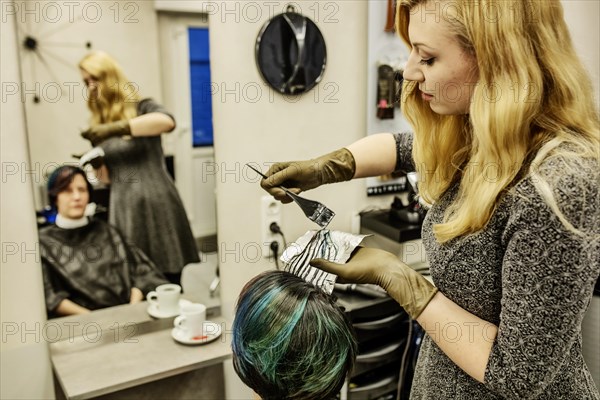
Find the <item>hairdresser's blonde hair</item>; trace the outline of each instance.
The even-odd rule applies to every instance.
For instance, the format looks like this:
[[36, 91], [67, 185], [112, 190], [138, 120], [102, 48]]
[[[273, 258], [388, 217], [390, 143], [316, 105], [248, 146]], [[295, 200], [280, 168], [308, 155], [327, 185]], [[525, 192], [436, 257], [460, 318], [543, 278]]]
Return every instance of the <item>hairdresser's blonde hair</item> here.
[[137, 104], [139, 101], [139, 95], [137, 91], [137, 85], [133, 82], [129, 81], [116, 61], [111, 56], [104, 52], [100, 51], [94, 51], [85, 56], [79, 63], [79, 67], [88, 73], [98, 81], [98, 86], [95, 92], [90, 91], [90, 95], [88, 99], [88, 106], [92, 114], [90, 124], [94, 125], [126, 119], [130, 119], [137, 116]]
[[[433, 1], [429, 0], [401, 0], [398, 5], [396, 24], [398, 33], [409, 46], [408, 25], [413, 7], [420, 3], [436, 3], [445, 21], [465, 51], [475, 56], [479, 73], [479, 81], [472, 96], [469, 114], [445, 116], [434, 113], [415, 88], [415, 82], [404, 82], [402, 98], [404, 112], [415, 131], [413, 155], [420, 178], [420, 193], [427, 202], [437, 202], [452, 183], [460, 181], [459, 194], [445, 214], [443, 223], [433, 226], [437, 241], [443, 243], [459, 236], [479, 231], [488, 223], [503, 193], [513, 182], [527, 175], [536, 177], [533, 181], [542, 197], [569, 230], [579, 233], [559, 210], [550, 185], [539, 173], [537, 166], [550, 157], [558, 157], [576, 162], [585, 158], [599, 159], [599, 121], [592, 94], [591, 82], [574, 49], [559, 0], [476, 0]], [[490, 168], [494, 169], [494, 177], [490, 179]], [[434, 8], [428, 5], [427, 13]]]

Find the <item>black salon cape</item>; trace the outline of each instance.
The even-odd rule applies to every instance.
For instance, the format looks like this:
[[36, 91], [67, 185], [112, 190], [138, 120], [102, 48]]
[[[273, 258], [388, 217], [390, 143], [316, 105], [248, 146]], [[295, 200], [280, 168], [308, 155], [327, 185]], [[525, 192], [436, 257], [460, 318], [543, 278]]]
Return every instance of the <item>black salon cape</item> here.
[[46, 305], [49, 315], [54, 317], [53, 312], [63, 299], [68, 299], [91, 310], [129, 303], [132, 286], [146, 294], [157, 286], [168, 282], [148, 257], [134, 245], [126, 242], [124, 236], [114, 227], [101, 220], [92, 218], [87, 225], [73, 229], [64, 229], [54, 225], [42, 228], [39, 233]]

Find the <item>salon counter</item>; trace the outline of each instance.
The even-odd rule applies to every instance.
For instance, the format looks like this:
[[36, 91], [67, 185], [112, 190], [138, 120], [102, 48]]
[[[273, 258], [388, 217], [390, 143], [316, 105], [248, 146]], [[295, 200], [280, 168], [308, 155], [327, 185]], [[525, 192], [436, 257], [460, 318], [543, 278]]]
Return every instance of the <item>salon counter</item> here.
[[131, 305], [123, 305], [95, 311], [89, 314], [52, 319], [48, 321], [44, 329], [46, 338], [50, 343], [51, 358], [57, 383], [57, 398], [86, 399], [101, 396], [105, 399], [112, 398], [223, 398], [223, 375], [221, 363], [231, 357], [231, 347], [230, 322], [219, 316], [219, 307], [207, 309], [207, 319], [221, 325], [222, 335], [212, 342], [200, 345], [189, 346], [176, 342], [171, 336], [174, 318], [155, 319], [147, 313], [148, 303], [144, 302]]
[[[418, 352], [419, 334], [409, 334], [409, 325], [417, 333], [415, 323], [410, 321], [402, 308], [391, 298], [370, 298], [358, 293], [337, 293], [338, 301], [344, 308], [353, 324], [359, 343], [359, 353], [353, 374], [341, 393], [341, 400], [353, 400], [397, 398], [398, 376], [402, 376], [403, 382], [411, 382], [414, 365], [413, 355]], [[382, 249], [394, 254], [409, 266], [429, 279], [429, 265], [421, 237], [421, 225], [406, 223], [390, 216], [390, 210], [377, 210], [360, 213], [360, 233], [370, 235], [361, 242], [364, 246]], [[409, 398], [410, 385], [403, 383], [399, 398]]]
[[390, 218], [390, 209], [386, 210], [379, 210], [364, 212], [360, 213], [360, 219], [361, 229], [369, 232], [378, 234], [391, 240], [400, 243], [422, 238], [421, 237], [421, 224], [410, 224], [397, 219]]
[[362, 243], [364, 246], [382, 249], [397, 255], [400, 259], [412, 268], [422, 273], [428, 271], [429, 266], [426, 254], [421, 239], [421, 232], [422, 226], [419, 224], [409, 224], [390, 217], [389, 210], [378, 210], [374, 211], [364, 212], [360, 214], [360, 223], [361, 221], [360, 233], [370, 235]]

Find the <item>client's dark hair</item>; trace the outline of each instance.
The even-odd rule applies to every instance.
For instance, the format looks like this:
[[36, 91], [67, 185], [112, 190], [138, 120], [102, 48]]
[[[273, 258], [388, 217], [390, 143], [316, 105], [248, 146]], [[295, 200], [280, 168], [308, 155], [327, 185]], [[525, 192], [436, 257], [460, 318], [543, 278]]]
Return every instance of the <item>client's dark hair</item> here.
[[346, 377], [353, 367], [357, 351], [357, 344], [352, 326], [344, 313], [331, 296], [295, 275], [284, 271], [268, 271], [257, 276], [244, 286], [238, 300], [233, 327], [233, 364], [238, 376], [264, 400], [286, 399], [321, 400], [333, 398], [341, 389]]
[[81, 169], [77, 167], [69, 165], [64, 165], [54, 170], [48, 179], [47, 185], [48, 199], [51, 206], [55, 207], [58, 194], [67, 189], [77, 174], [81, 175], [85, 180], [89, 194], [91, 195], [93, 190], [92, 186], [88, 180], [85, 172]]

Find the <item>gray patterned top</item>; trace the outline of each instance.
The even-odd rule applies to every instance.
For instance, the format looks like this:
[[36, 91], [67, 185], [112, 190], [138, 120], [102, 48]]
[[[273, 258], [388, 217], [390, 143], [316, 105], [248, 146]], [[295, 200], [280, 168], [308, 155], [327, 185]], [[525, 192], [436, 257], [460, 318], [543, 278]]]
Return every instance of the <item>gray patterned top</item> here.
[[[514, 185], [503, 197], [486, 227], [475, 234], [454, 239], [441, 246], [432, 234], [432, 226], [442, 221], [444, 212], [457, 194], [457, 185], [451, 187], [429, 211], [423, 225], [422, 236], [429, 260], [432, 278], [441, 292], [464, 309], [499, 327], [488, 362], [483, 383], [477, 382], [453, 363], [427, 335], [423, 341], [412, 386], [411, 399], [499, 399], [503, 398], [536, 399], [600, 399], [599, 394], [582, 356], [581, 345], [581, 324], [591, 299], [594, 284], [600, 271], [600, 199], [598, 191], [599, 171], [597, 163], [588, 163], [588, 169], [573, 169], [564, 161], [547, 161], [541, 167], [542, 174], [550, 182], [560, 210], [576, 228], [592, 234], [594, 240], [582, 239], [566, 230], [533, 186], [532, 177], [527, 177]], [[397, 170], [411, 170], [412, 135], [404, 133], [396, 135], [397, 153]], [[461, 332], [468, 335], [468, 326]]]

